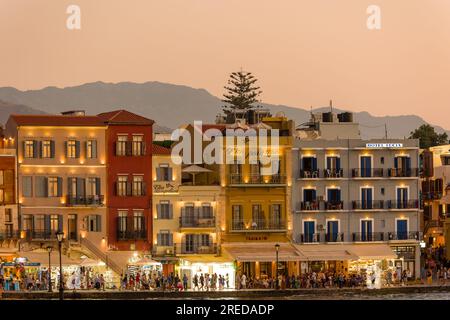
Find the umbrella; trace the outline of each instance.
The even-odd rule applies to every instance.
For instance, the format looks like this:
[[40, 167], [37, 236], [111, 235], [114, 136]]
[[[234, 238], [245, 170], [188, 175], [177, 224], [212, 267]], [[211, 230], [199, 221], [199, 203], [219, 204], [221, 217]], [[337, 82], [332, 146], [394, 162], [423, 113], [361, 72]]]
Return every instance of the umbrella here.
[[186, 173], [192, 174], [193, 180], [193, 185], [195, 185], [195, 175], [199, 173], [206, 173], [211, 172], [213, 171], [208, 169], [197, 165], [191, 165], [181, 170]]

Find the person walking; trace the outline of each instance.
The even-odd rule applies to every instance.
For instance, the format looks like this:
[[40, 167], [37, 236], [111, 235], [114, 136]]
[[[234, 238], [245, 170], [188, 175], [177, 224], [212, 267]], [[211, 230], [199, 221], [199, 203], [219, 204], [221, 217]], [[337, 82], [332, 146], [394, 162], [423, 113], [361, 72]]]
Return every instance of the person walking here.
[[228, 272], [225, 276], [225, 280], [227, 289], [229, 289], [229, 277]]
[[183, 277], [183, 289], [186, 291], [188, 288], [188, 278], [186, 274], [184, 274]]
[[244, 274], [242, 274], [241, 281], [241, 287], [242, 289], [246, 289], [247, 279], [246, 275]]

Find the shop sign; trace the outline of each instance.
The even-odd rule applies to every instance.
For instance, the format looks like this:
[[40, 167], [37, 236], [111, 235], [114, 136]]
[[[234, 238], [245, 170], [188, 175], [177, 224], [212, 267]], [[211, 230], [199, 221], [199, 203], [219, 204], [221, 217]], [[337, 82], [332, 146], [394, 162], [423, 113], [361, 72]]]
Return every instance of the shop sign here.
[[366, 148], [402, 148], [403, 146], [403, 144], [401, 143], [366, 143]]
[[153, 185], [153, 192], [156, 193], [157, 193], [178, 192], [178, 186], [172, 183], [168, 182], [154, 182]]
[[267, 240], [267, 236], [246, 236], [246, 240], [249, 241], [265, 240]]

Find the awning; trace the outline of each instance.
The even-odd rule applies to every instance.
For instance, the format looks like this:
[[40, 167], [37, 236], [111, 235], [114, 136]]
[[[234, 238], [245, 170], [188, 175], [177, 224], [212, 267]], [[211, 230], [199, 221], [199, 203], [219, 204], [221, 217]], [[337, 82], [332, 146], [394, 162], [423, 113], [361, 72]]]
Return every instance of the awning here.
[[307, 260], [295, 248], [292, 244], [288, 243], [265, 242], [261, 243], [244, 243], [238, 242], [236, 243], [227, 243], [222, 245], [222, 248], [232, 256], [234, 260], [241, 262], [271, 262], [276, 260], [276, 250], [275, 245], [280, 244], [278, 255], [279, 261], [292, 261]]
[[394, 259], [398, 258], [397, 257], [388, 244], [342, 244], [337, 243], [335, 244], [318, 244], [302, 245], [296, 244], [294, 245], [301, 255], [305, 257], [307, 261], [322, 261], [355, 260], [373, 260]]
[[[81, 261], [80, 266], [87, 267], [91, 267], [98, 266], [102, 265], [102, 262], [100, 261], [95, 260], [90, 258], [86, 258]], [[104, 266], [104, 263], [103, 264]]]
[[219, 264], [224, 263], [233, 263], [234, 261], [233, 257], [228, 256], [224, 256], [204, 255], [195, 255], [197, 256], [192, 256], [180, 257], [180, 260], [183, 260], [188, 262], [192, 264], [199, 263], [205, 264], [208, 263], [215, 263]]
[[[26, 258], [29, 263], [40, 263], [41, 266], [48, 266], [49, 260], [49, 256], [48, 252], [19, 252], [18, 257], [22, 258]], [[61, 261], [63, 266], [80, 265], [81, 261], [77, 259], [72, 259], [62, 254]], [[50, 261], [52, 266], [56, 267], [60, 265], [59, 256], [59, 252], [54, 250], [51, 254], [51, 258]]]
[[107, 254], [107, 259], [109, 259], [114, 262], [118, 265], [120, 266], [135, 265], [143, 266], [144, 265], [153, 265], [160, 264], [159, 262], [141, 255], [137, 255], [135, 251], [109, 251]]
[[302, 256], [306, 257], [306, 260], [311, 261], [326, 261], [349, 260], [355, 260], [359, 257], [350, 252], [346, 248], [341, 245], [327, 245], [323, 244], [313, 245], [302, 245], [294, 244], [294, 247], [299, 251]]

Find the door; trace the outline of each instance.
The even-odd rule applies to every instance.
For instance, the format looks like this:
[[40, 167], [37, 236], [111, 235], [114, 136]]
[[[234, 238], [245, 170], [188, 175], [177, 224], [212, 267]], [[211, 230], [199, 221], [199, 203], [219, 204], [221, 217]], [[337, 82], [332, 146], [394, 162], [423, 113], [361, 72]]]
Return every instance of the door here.
[[185, 246], [184, 244], [185, 253], [193, 253], [195, 249], [195, 235], [193, 234], [186, 234], [185, 239]]
[[397, 191], [397, 209], [406, 209], [408, 206], [408, 189], [406, 188], [398, 188]]
[[186, 205], [182, 210], [182, 218], [183, 226], [193, 226], [194, 224], [195, 213], [195, 209], [193, 205]]
[[361, 241], [372, 241], [372, 224], [373, 224], [372, 220], [361, 220]]
[[77, 239], [77, 215], [75, 214], [69, 214], [68, 217], [68, 234], [69, 240], [73, 240], [76, 241]]
[[396, 221], [397, 227], [397, 239], [400, 240], [406, 240], [408, 237], [407, 219], [400, 219]]
[[372, 188], [362, 188], [361, 191], [361, 209], [372, 209]]
[[318, 210], [318, 208], [316, 198], [316, 190], [314, 189], [304, 189], [303, 192], [303, 197], [302, 210]]
[[372, 176], [371, 171], [372, 173], [372, 166], [371, 157], [369, 156], [361, 156], [360, 160], [361, 172], [361, 177], [370, 177]]
[[410, 157], [402, 156], [400, 157], [395, 157], [394, 160], [394, 166], [396, 170], [396, 176], [410, 176], [411, 174], [411, 161]]
[[253, 204], [252, 207], [252, 228], [255, 229], [263, 229], [264, 225], [264, 218], [262, 213], [262, 209], [260, 204]]
[[315, 221], [304, 221], [304, 242], [314, 242], [315, 226]]
[[328, 237], [327, 241], [330, 242], [336, 242], [338, 239], [338, 232], [339, 234], [338, 225], [338, 221], [328, 221], [327, 224], [327, 237]]

